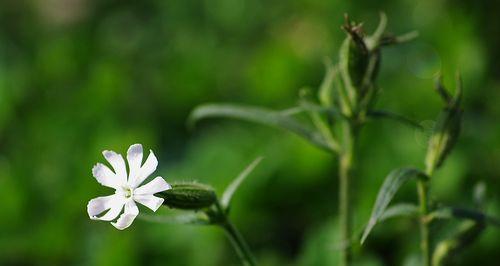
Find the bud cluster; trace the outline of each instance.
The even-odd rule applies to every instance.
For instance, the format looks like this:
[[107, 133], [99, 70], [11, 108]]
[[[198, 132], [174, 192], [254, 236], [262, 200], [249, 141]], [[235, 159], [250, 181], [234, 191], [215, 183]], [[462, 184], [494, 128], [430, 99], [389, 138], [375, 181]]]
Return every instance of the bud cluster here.
[[382, 15], [380, 24], [374, 35], [370, 36], [366, 36], [363, 30], [362, 25], [351, 22], [347, 16], [345, 18], [345, 23], [342, 27], [347, 35], [340, 49], [338, 71], [340, 78], [336, 85], [336, 96], [338, 106], [345, 116], [351, 117], [362, 116], [373, 100], [376, 90], [374, 84], [378, 71], [380, 63], [380, 47], [379, 42], [385, 29], [386, 21], [385, 15]]

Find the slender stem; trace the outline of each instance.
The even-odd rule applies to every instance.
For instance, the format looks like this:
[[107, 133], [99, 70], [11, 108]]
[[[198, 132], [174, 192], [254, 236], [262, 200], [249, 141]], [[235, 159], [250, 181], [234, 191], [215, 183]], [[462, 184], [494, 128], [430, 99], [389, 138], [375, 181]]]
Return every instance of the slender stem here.
[[[429, 209], [428, 197], [429, 187], [428, 181], [420, 180], [418, 182], [418, 192], [420, 207], [420, 233], [421, 237], [420, 242], [420, 246], [422, 254], [422, 266], [430, 266], [431, 264], [430, 244], [429, 225], [429, 221], [427, 221], [426, 216], [428, 215]], [[427, 169], [426, 173], [429, 177], [433, 174], [433, 169]]]
[[243, 237], [237, 229], [231, 222], [227, 216], [226, 212], [224, 212], [222, 208], [217, 201], [216, 206], [218, 211], [221, 216], [221, 221], [219, 225], [223, 228], [226, 234], [233, 246], [237, 254], [243, 265], [248, 266], [252, 266], [256, 265], [255, 260], [248, 246]]
[[339, 163], [339, 215], [340, 223], [341, 245], [341, 252], [339, 266], [345, 266], [350, 265], [351, 259], [351, 234], [352, 228], [351, 224], [352, 220], [350, 209], [350, 181], [353, 169], [355, 132], [356, 130], [354, 124], [348, 121], [342, 122], [342, 136], [343, 146], [340, 154]]

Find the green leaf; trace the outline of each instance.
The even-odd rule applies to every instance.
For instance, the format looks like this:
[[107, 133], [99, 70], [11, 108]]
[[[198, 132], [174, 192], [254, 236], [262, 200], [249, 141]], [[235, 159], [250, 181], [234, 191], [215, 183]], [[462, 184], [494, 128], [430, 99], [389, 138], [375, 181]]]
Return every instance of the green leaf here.
[[318, 92], [318, 96], [319, 100], [323, 106], [327, 106], [329, 107], [334, 106], [334, 102], [335, 100], [333, 84], [334, 82], [334, 78], [338, 71], [336, 67], [329, 61], [326, 61], [325, 64], [326, 71], [325, 76], [319, 88]]
[[418, 179], [416, 178], [427, 180], [428, 178], [423, 172], [417, 169], [413, 168], [400, 168], [392, 171], [386, 178], [378, 194], [371, 216], [361, 239], [361, 243], [363, 243], [373, 228], [380, 219], [386, 210], [387, 207], [400, 187], [407, 182], [412, 179]]
[[387, 25], [387, 17], [385, 13], [384, 12], [380, 12], [380, 20], [376, 30], [375, 31], [372, 35], [366, 38], [366, 42], [369, 49], [372, 50], [376, 49], [385, 32]]
[[235, 192], [241, 184], [246, 178], [255, 168], [261, 161], [263, 159], [262, 157], [258, 157], [241, 172], [231, 183], [225, 190], [223, 194], [220, 202], [222, 207], [226, 210], [229, 206], [232, 198]]
[[423, 127], [418, 123], [404, 116], [390, 111], [382, 110], [372, 110], [368, 112], [368, 117], [375, 118], [384, 118], [391, 119], [406, 125], [419, 129], [419, 130], [423, 130]]
[[386, 46], [400, 44], [409, 42], [415, 39], [419, 36], [419, 32], [417, 31], [412, 31], [401, 35], [396, 36], [394, 35], [389, 35], [385, 36], [380, 40], [379, 45], [380, 46]]
[[410, 203], [400, 203], [389, 207], [385, 210], [378, 220], [379, 222], [384, 221], [391, 218], [402, 217], [414, 217], [418, 215], [419, 214], [419, 210], [418, 206], [415, 205]]
[[320, 134], [309, 127], [304, 125], [293, 118], [281, 112], [258, 107], [232, 104], [204, 104], [194, 109], [190, 115], [187, 123], [191, 126], [199, 120], [212, 117], [223, 117], [239, 119], [285, 129], [302, 137], [314, 145], [328, 151], [332, 151], [332, 147], [328, 144]]
[[299, 104], [303, 111], [319, 113], [323, 113], [335, 118], [340, 119], [350, 119], [347, 117], [338, 110], [335, 106], [327, 107], [322, 106], [315, 103], [309, 100], [303, 99], [299, 102]]
[[154, 215], [142, 214], [137, 217], [146, 221], [153, 222], [171, 224], [177, 224], [200, 225], [207, 225], [212, 224], [208, 216], [201, 212], [192, 212], [194, 213], [189, 213], [174, 215]]
[[493, 226], [500, 227], [500, 219], [491, 216], [484, 213], [480, 211], [468, 209], [452, 207], [442, 207], [432, 212], [428, 216], [428, 220], [437, 219], [459, 219], [472, 220], [478, 222], [483, 222]]

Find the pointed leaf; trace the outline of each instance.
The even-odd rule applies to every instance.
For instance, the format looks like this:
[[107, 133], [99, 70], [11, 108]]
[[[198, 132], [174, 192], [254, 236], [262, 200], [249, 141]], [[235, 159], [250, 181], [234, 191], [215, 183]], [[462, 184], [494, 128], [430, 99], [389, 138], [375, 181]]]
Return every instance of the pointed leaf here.
[[423, 127], [418, 123], [404, 116], [390, 111], [382, 110], [372, 110], [368, 112], [368, 116], [372, 118], [384, 118], [391, 119], [406, 125], [411, 126], [420, 130], [423, 130]]
[[387, 17], [385, 13], [381, 12], [380, 15], [380, 20], [376, 30], [375, 31], [372, 35], [366, 38], [366, 43], [370, 50], [374, 50], [377, 46], [382, 38], [387, 26]]
[[262, 157], [258, 157], [241, 172], [232, 182], [226, 189], [223, 194], [220, 202], [223, 209], [227, 209], [229, 206], [232, 198], [235, 192], [241, 184], [246, 178], [254, 169], [261, 161], [263, 159]]
[[476, 210], [460, 208], [450, 207], [442, 207], [430, 213], [428, 219], [459, 219], [472, 220], [478, 222], [483, 222], [493, 226], [500, 227], [500, 219], [486, 214], [480, 211]]
[[326, 71], [325, 76], [319, 88], [318, 93], [318, 98], [322, 105], [327, 107], [334, 106], [334, 91], [333, 86], [334, 80], [334, 76], [337, 75], [338, 70], [337, 69], [330, 61], [326, 61], [325, 64]]
[[412, 179], [416, 179], [420, 178], [425, 180], [429, 178], [421, 171], [417, 169], [411, 168], [400, 168], [392, 171], [386, 178], [378, 194], [371, 216], [361, 239], [361, 244], [365, 241], [368, 235], [376, 224], [380, 219], [389, 204], [394, 196], [401, 186], [407, 182]]
[[193, 110], [188, 120], [188, 124], [192, 126], [199, 120], [211, 117], [223, 117], [232, 118], [254, 122], [285, 129], [302, 137], [311, 143], [325, 150], [331, 151], [331, 148], [319, 133], [297, 121], [297, 120], [281, 112], [258, 107], [230, 104], [205, 104], [200, 106], [199, 106]]
[[418, 206], [415, 205], [410, 203], [399, 203], [401, 204], [396, 204], [387, 208], [379, 218], [379, 222], [384, 221], [391, 218], [400, 217], [414, 217], [418, 215], [419, 214], [419, 210]]

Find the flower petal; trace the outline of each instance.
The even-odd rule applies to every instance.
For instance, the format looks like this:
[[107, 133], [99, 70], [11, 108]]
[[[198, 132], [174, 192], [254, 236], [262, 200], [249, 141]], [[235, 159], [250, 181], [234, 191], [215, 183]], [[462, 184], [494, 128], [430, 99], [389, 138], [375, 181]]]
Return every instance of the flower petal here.
[[113, 151], [111, 151], [106, 150], [102, 152], [104, 153], [103, 154], [106, 159], [111, 165], [113, 168], [115, 172], [117, 177], [122, 184], [126, 184], [127, 179], [127, 175], [125, 162], [122, 156]]
[[[88, 203], [87, 208], [88, 213], [90, 218], [94, 220], [110, 221], [116, 218], [120, 213], [123, 208], [124, 202], [124, 198], [121, 196], [116, 194], [114, 195], [104, 197], [100, 197], [93, 199]], [[103, 216], [100, 217], [96, 216], [109, 209]]]
[[138, 186], [150, 175], [156, 170], [158, 163], [157, 159], [151, 149], [148, 157], [145, 162], [142, 166], [139, 173], [133, 180], [129, 180], [129, 183], [132, 188], [136, 188]]
[[151, 195], [136, 195], [135, 197], [134, 195], [134, 200], [154, 211], [155, 211], [160, 207], [164, 200], [165, 199], [161, 198]]
[[93, 175], [99, 183], [105, 186], [113, 188], [117, 188], [121, 185], [120, 181], [112, 171], [106, 166], [100, 163], [98, 163], [93, 167], [92, 172]]
[[110, 223], [115, 227], [120, 230], [122, 230], [130, 226], [139, 213], [138, 207], [137, 206], [133, 200], [129, 200], [125, 205], [125, 210], [123, 214], [121, 214], [117, 221], [114, 223]]
[[135, 189], [134, 192], [135, 195], [150, 195], [163, 191], [168, 190], [172, 188], [170, 184], [169, 184], [160, 176], [159, 176], [154, 179], [148, 183], [142, 186]]
[[87, 211], [90, 218], [91, 218], [111, 208], [111, 202], [115, 196], [116, 195], [111, 195], [107, 196], [99, 197], [90, 200], [87, 206]]
[[140, 171], [143, 155], [143, 149], [141, 144], [134, 144], [129, 147], [129, 148], [127, 152], [127, 159], [129, 167], [129, 176], [128, 178], [129, 182], [136, 179], [137, 175], [141, 172]]

